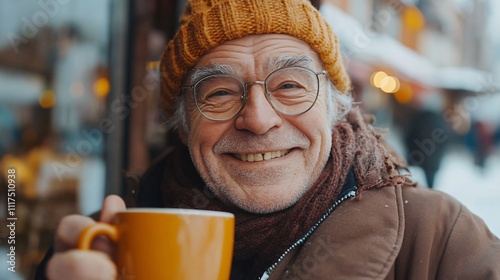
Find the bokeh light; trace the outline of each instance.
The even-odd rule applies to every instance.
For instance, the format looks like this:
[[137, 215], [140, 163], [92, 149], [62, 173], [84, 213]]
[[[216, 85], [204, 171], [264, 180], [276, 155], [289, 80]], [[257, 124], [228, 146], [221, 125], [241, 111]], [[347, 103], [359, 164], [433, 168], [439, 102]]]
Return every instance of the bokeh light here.
[[405, 26], [406, 26], [410, 29], [416, 31], [421, 30], [425, 25], [425, 18], [421, 11], [416, 7], [414, 6], [410, 6], [406, 8], [405, 9], [403, 15], [403, 19]]
[[399, 79], [393, 76], [387, 76], [383, 78], [380, 83], [380, 89], [385, 92], [388, 93], [393, 93], [398, 91], [400, 87], [400, 84]]
[[378, 71], [378, 72], [373, 73], [371, 77], [371, 84], [375, 87], [380, 88], [381, 84], [381, 82], [387, 75], [386, 73], [382, 71]]
[[39, 98], [39, 103], [42, 108], [47, 109], [48, 109], [54, 106], [56, 102], [56, 96], [53, 90], [47, 90], [43, 92], [42, 93]]
[[108, 79], [104, 77], [100, 77], [102, 78], [98, 78], [94, 83], [94, 91], [96, 95], [100, 97], [104, 97], [108, 95], [110, 88], [110, 84]]
[[396, 92], [395, 92], [394, 96], [397, 102], [398, 102], [401, 104], [406, 104], [410, 102], [413, 98], [413, 91], [412, 86], [406, 83], [402, 83], [398, 91]]

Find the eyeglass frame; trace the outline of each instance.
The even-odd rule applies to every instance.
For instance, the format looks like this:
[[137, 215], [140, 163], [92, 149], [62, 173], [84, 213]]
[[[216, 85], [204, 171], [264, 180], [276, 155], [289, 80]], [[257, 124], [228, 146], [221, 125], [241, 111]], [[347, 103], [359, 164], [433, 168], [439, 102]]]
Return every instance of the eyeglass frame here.
[[[195, 82], [193, 84], [181, 86], [182, 91], [188, 88], [192, 90], [192, 94], [193, 100], [198, 111], [203, 117], [209, 120], [216, 122], [221, 122], [230, 120], [236, 117], [242, 110], [245, 106], [248, 95], [248, 87], [255, 84], [259, 84], [264, 86], [264, 92], [266, 99], [274, 110], [279, 113], [288, 116], [296, 116], [301, 115], [309, 111], [315, 104], [317, 100], [319, 95], [320, 85], [319, 76], [328, 74], [326, 70], [322, 70], [318, 72], [316, 72], [311, 69], [305, 67], [299, 66], [287, 66], [274, 70], [268, 74], [264, 80], [258, 80], [249, 82], [245, 82], [239, 77], [235, 75], [223, 73], [211, 74], [200, 78]], [[317, 88], [315, 98], [310, 107], [304, 111], [300, 113], [294, 114], [290, 114], [284, 113], [277, 109], [270, 100], [272, 94], [269, 94], [266, 82], [267, 82], [268, 78], [278, 71], [290, 68], [296, 68], [304, 70], [310, 72], [316, 76], [317, 84]], [[241, 106], [232, 116], [222, 119], [217, 119], [211, 118], [204, 114], [196, 101], [196, 93], [194, 89], [199, 83], [213, 76], [226, 76], [234, 78], [238, 81], [243, 85], [243, 92], [240, 97], [243, 101], [242, 100]]]

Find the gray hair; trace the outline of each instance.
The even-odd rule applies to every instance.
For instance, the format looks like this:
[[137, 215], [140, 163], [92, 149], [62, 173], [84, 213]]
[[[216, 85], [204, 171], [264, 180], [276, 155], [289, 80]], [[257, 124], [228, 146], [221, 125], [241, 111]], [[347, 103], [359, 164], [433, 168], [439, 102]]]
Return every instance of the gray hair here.
[[[337, 90], [332, 81], [328, 77], [326, 92], [329, 123], [332, 129], [336, 122], [343, 119], [348, 112], [353, 108], [353, 100], [351, 94], [348, 92], [342, 93]], [[189, 132], [189, 126], [186, 108], [186, 96], [182, 94], [177, 100], [175, 108], [174, 114], [167, 119], [166, 124], [167, 130], [174, 129], [182, 129], [186, 132]]]
[[353, 105], [353, 100], [352, 96], [350, 92], [345, 92], [343, 93], [338, 91], [332, 81], [328, 77], [327, 82], [327, 89], [326, 87], [328, 115], [330, 127], [333, 129], [334, 125], [339, 121], [345, 118], [348, 112], [352, 109]]

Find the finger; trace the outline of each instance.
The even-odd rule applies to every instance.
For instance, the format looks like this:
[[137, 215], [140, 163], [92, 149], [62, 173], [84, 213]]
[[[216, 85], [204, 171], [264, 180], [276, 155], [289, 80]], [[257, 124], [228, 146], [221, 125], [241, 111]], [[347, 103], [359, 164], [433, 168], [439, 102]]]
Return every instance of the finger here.
[[[55, 252], [60, 252], [76, 248], [78, 241], [80, 235], [83, 229], [90, 225], [95, 224], [95, 221], [89, 217], [77, 215], [71, 215], [63, 218], [60, 223], [56, 231], [54, 246]], [[103, 235], [99, 235], [94, 238], [91, 245], [91, 249], [100, 251], [112, 256], [114, 252], [115, 246], [113, 242], [107, 237]]]
[[52, 257], [48, 263], [46, 273], [47, 278], [52, 280], [69, 279], [75, 280], [86, 279], [94, 279], [111, 280], [116, 278], [116, 267], [109, 257], [100, 252], [92, 251], [71, 250], [63, 253], [57, 253]]
[[95, 223], [91, 218], [79, 215], [70, 215], [61, 219], [56, 231], [54, 243], [54, 250], [57, 252], [68, 250], [76, 247], [79, 236], [82, 230], [86, 227]]
[[122, 198], [116, 195], [111, 195], [107, 196], [103, 203], [100, 219], [101, 222], [112, 223], [115, 215], [116, 213], [121, 211], [125, 211], [126, 209], [125, 203]]

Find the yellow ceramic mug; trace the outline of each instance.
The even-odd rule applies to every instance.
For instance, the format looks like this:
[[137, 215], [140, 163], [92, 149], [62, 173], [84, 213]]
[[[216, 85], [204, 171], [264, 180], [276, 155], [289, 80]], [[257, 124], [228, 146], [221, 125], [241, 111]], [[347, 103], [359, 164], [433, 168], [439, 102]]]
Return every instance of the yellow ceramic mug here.
[[93, 239], [100, 234], [104, 234], [113, 240], [117, 245], [117, 265], [118, 279], [150, 280], [161, 279], [190, 280], [228, 280], [230, 276], [234, 238], [234, 217], [232, 213], [200, 210], [182, 209], [140, 208], [132, 208], [125, 211], [117, 213], [116, 225], [97, 223], [86, 228], [80, 235], [78, 247], [85, 250], [89, 250]]

